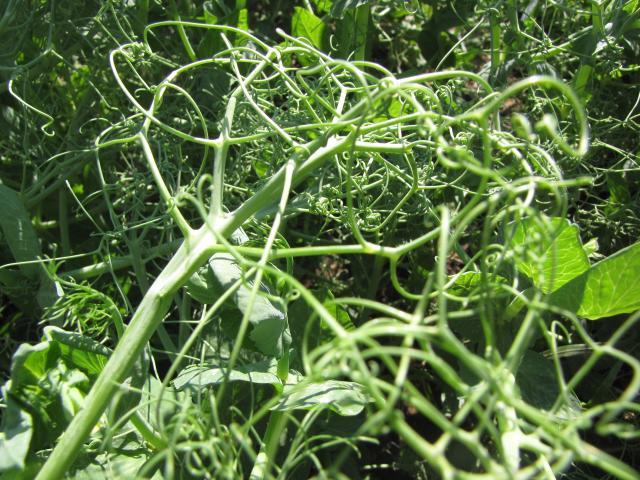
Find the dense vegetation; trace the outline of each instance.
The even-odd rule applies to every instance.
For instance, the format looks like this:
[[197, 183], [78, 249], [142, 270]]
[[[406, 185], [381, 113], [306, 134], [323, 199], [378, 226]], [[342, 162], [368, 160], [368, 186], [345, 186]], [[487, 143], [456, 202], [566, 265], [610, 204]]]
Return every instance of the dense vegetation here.
[[6, 0], [0, 8], [0, 211], [1, 385], [0, 476], [10, 479], [107, 478], [326, 479], [429, 478], [638, 478], [640, 359], [640, 2], [636, 0], [403, 0], [31, 1]]

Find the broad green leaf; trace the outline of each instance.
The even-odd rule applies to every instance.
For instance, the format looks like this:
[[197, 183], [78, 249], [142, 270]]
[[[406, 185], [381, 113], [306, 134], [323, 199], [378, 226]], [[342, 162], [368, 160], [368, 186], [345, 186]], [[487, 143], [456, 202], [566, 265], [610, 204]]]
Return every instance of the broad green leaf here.
[[[269, 287], [263, 282], [253, 302], [249, 319], [251, 326], [249, 334], [250, 343], [246, 346], [252, 346], [260, 352], [270, 356], [281, 357], [291, 340], [286, 317], [283, 306], [270, 296]], [[202, 303], [209, 304], [213, 303], [227, 290], [243, 277], [243, 271], [231, 254], [220, 253], [212, 256], [207, 267], [194, 274], [187, 284], [187, 292], [194, 298]], [[252, 300], [253, 281], [247, 280], [235, 291], [230, 301], [235, 307], [236, 313], [230, 311], [223, 314], [223, 328], [230, 336], [234, 337], [241, 317], [248, 310]]]
[[540, 219], [533, 218], [524, 220], [518, 224], [512, 240], [514, 246], [520, 254], [516, 262], [517, 268], [531, 279], [533, 283], [545, 293], [553, 292], [589, 269], [590, 264], [581, 242], [578, 227], [570, 223], [567, 219], [555, 217], [551, 218], [544, 217]]
[[[3, 210], [0, 216], [0, 225], [12, 254], [16, 262], [20, 262], [36, 260], [41, 254], [40, 247], [36, 233], [28, 214], [17, 192], [7, 186], [0, 184], [0, 205], [2, 205]], [[36, 264], [26, 264], [19, 267], [29, 278], [34, 278], [38, 276], [40, 267]]]
[[[341, 305], [334, 302], [335, 297], [331, 291], [327, 289], [321, 289], [316, 296], [322, 303], [325, 308], [338, 322], [338, 323], [348, 331], [352, 331], [356, 328], [352, 321], [350, 316], [345, 308]], [[325, 321], [321, 321], [320, 324], [323, 338], [328, 341], [330, 339], [335, 337], [334, 333], [326, 323]]]
[[331, 11], [332, 5], [332, 0], [313, 0], [313, 2], [316, 8], [319, 13], [328, 13]]
[[37, 287], [37, 280], [32, 279], [19, 270], [2, 269], [0, 272], [0, 291], [16, 306], [22, 311], [31, 317], [37, 311], [37, 305], [33, 301], [34, 291]]
[[[174, 387], [179, 390], [187, 388], [199, 390], [214, 385], [220, 384], [227, 380], [225, 375], [227, 372], [224, 367], [195, 365], [188, 367], [181, 371], [173, 381]], [[240, 381], [249, 382], [257, 384], [270, 384], [274, 385], [281, 384], [281, 382], [277, 375], [277, 362], [273, 359], [239, 366], [228, 372], [228, 381]]]
[[193, 274], [187, 282], [185, 286], [188, 295], [197, 301], [203, 304], [214, 304], [224, 292], [219, 288], [218, 284], [215, 280], [213, 274], [207, 265]]
[[295, 6], [292, 18], [292, 35], [296, 37], [302, 37], [310, 41], [313, 46], [319, 49], [323, 49], [324, 45], [325, 25], [320, 18], [317, 17], [311, 12], [305, 8]]
[[33, 422], [30, 414], [22, 410], [16, 402], [8, 393], [11, 388], [11, 382], [8, 382], [6, 386], [2, 390], [5, 405], [2, 428], [0, 432], [0, 472], [5, 472], [14, 469], [23, 469], [25, 466], [25, 460], [27, 456], [33, 432]]
[[119, 449], [101, 454], [95, 457], [89, 465], [82, 469], [76, 471], [68, 477], [71, 480], [101, 480], [132, 479], [141, 479], [148, 478], [160, 480], [162, 477], [160, 470], [156, 469], [153, 476], [140, 476], [139, 472], [149, 459], [144, 450], [138, 447], [136, 450], [132, 448], [124, 453]]
[[285, 385], [282, 398], [272, 410], [285, 411], [298, 409], [327, 408], [343, 416], [350, 416], [359, 414], [370, 401], [362, 386], [353, 382], [330, 380], [324, 382], [290, 385]]
[[635, 312], [640, 309], [640, 241], [626, 248], [621, 250], [599, 262], [552, 294], [551, 303], [574, 312], [581, 317], [592, 320], [620, 314]]
[[44, 376], [47, 369], [50, 346], [49, 342], [43, 342], [36, 345], [25, 344], [21, 344], [13, 355], [11, 369], [11, 379], [12, 383], [11, 390], [16, 391], [24, 385], [36, 382]]
[[56, 342], [61, 355], [65, 360], [78, 367], [90, 375], [97, 376], [102, 370], [111, 352], [109, 348], [88, 337], [72, 332], [68, 332], [57, 327], [49, 326], [44, 328], [44, 337], [51, 342]]
[[108, 449], [97, 455], [88, 453], [80, 457], [74, 464], [74, 470], [68, 473], [66, 478], [73, 480], [94, 480], [139, 479], [162, 479], [162, 468], [143, 468], [151, 456], [147, 449], [142, 448], [139, 440], [135, 435], [131, 434], [124, 437], [115, 438]]
[[[90, 379], [98, 375], [102, 369], [110, 352], [108, 348], [91, 339], [75, 333], [66, 332], [58, 327], [50, 326], [44, 328], [43, 341], [35, 345], [21, 344], [13, 355], [9, 381], [5, 385], [2, 390], [9, 414], [5, 418], [0, 435], [0, 472], [5, 468], [22, 468], [30, 448], [33, 452], [51, 444], [81, 408], [91, 383]], [[5, 448], [10, 448], [11, 457], [5, 455]], [[28, 410], [22, 410], [22, 405], [29, 405]]]
[[[516, 381], [523, 399], [536, 408], [551, 411], [560, 394], [559, 384], [553, 362], [539, 353], [529, 350], [524, 355], [516, 376]], [[553, 413], [558, 419], [569, 420], [580, 414], [580, 402], [573, 392], [569, 392], [565, 403]]]
[[[0, 227], [13, 256], [16, 262], [24, 262], [36, 260], [42, 255], [37, 235], [26, 210], [17, 192], [7, 186], [0, 184], [0, 204], [4, 208], [0, 218]], [[12, 290], [16, 285], [8, 282], [4, 278], [0, 278], [0, 283], [3, 292], [16, 301], [18, 306], [27, 313], [32, 313], [36, 304], [43, 308], [54, 303], [58, 293], [55, 285], [48, 277], [39, 264], [20, 264], [20, 271], [29, 279], [35, 282], [39, 280], [39, 289], [37, 282], [34, 288], [38, 288], [35, 298], [37, 302], [32, 302], [30, 307], [19, 294]]]

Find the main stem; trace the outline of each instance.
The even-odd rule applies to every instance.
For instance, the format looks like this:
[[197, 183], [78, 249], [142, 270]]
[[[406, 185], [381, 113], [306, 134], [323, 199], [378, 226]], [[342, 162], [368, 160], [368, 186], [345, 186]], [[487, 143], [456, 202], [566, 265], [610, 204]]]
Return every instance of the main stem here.
[[[38, 474], [35, 480], [57, 480], [62, 478], [75, 459], [84, 443], [110, 402], [114, 392], [126, 378], [142, 350], [162, 321], [171, 304], [173, 295], [210, 256], [215, 250], [216, 242], [213, 234], [206, 226], [196, 231], [191, 231], [168, 264], [150, 287], [109, 360], [85, 400], [84, 407], [74, 418]], [[226, 237], [258, 211], [278, 200], [284, 186], [286, 176], [284, 168], [272, 177], [270, 181], [231, 215], [217, 219], [215, 227], [221, 236]], [[294, 154], [293, 158], [298, 165], [293, 185], [298, 184], [328, 158], [345, 149], [350, 139], [337, 137], [312, 141], [307, 147], [308, 156]]]
[[125, 380], [136, 360], [141, 354], [144, 347], [164, 318], [172, 301], [172, 296], [210, 255], [210, 249], [215, 243], [203, 229], [194, 233], [184, 241], [166, 267], [152, 285], [139, 306], [123, 336], [84, 402], [84, 407], [73, 419], [39, 473], [36, 478], [56, 480], [62, 478], [75, 459], [85, 441], [99, 420], [112, 398], [114, 390]]

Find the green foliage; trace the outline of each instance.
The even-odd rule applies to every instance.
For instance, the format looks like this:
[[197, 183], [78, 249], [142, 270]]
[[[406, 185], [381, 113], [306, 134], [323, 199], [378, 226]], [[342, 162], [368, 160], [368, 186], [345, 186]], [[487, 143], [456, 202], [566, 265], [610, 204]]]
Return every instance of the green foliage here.
[[107, 348], [81, 335], [64, 331], [53, 327], [45, 327], [43, 342], [33, 346], [26, 344], [21, 345], [13, 356], [10, 379], [4, 386], [2, 390], [7, 406], [7, 415], [3, 416], [2, 441], [0, 448], [0, 470], [4, 472], [17, 468], [22, 469], [29, 453], [36, 451], [56, 438], [80, 408], [89, 389], [91, 379], [95, 379], [102, 369], [110, 352]]

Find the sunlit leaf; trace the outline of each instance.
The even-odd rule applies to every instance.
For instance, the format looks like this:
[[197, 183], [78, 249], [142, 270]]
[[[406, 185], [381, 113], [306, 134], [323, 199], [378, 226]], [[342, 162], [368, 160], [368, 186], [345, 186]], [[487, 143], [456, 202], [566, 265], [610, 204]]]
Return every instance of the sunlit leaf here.
[[565, 218], [550, 218], [544, 217], [540, 219], [527, 219], [518, 224], [512, 240], [515, 248], [519, 249], [520, 255], [516, 261], [517, 268], [531, 279], [533, 283], [545, 293], [555, 291], [571, 280], [589, 269], [589, 261], [580, 240], [578, 227], [572, 224]]
[[592, 320], [625, 313], [631, 313], [640, 309], [640, 242], [621, 250], [601, 261], [554, 293], [551, 298], [552, 303], [574, 312], [579, 316]]
[[311, 12], [305, 8], [295, 6], [292, 18], [292, 35], [309, 40], [312, 45], [317, 48], [322, 49], [324, 46], [325, 24]]

